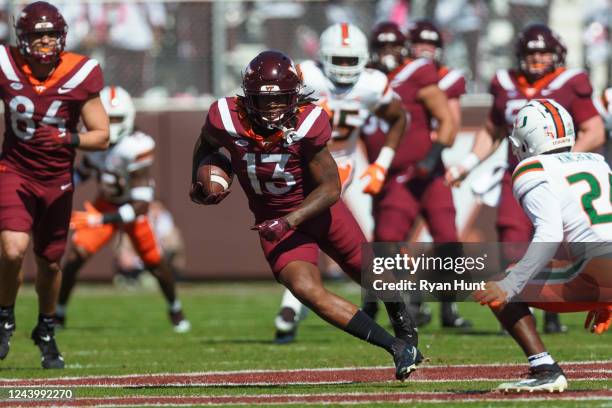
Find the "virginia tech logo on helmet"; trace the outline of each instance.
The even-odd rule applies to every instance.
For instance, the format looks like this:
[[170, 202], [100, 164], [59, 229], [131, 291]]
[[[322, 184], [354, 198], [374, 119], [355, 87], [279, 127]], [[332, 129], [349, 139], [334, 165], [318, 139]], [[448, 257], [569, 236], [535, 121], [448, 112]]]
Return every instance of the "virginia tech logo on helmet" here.
[[54, 27], [53, 23], [49, 22], [39, 22], [34, 25], [34, 29], [36, 30], [41, 29], [53, 29]]
[[276, 92], [280, 91], [280, 87], [277, 85], [273, 84], [271, 85], [263, 85], [260, 87], [260, 91], [265, 92]]
[[538, 37], [538, 39], [529, 41], [527, 43], [527, 48], [530, 49], [545, 49], [546, 47], [546, 43], [542, 37]]

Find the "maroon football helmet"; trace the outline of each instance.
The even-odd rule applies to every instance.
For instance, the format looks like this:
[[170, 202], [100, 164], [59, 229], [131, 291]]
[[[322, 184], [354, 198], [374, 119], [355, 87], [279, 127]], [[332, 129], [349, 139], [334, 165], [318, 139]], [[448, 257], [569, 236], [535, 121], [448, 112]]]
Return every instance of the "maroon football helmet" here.
[[371, 57], [371, 63], [378, 69], [388, 73], [403, 63], [403, 59], [409, 54], [406, 48], [406, 38], [397, 24], [390, 21], [384, 21], [377, 24], [373, 29], [370, 35], [369, 42]]
[[[39, 1], [27, 5], [20, 14], [15, 26], [18, 48], [23, 56], [44, 64], [55, 63], [58, 59], [65, 46], [66, 36], [68, 27], [63, 17], [55, 6], [43, 1]], [[55, 33], [57, 40], [55, 48], [46, 52], [39, 50], [32, 50], [31, 46], [32, 36], [41, 33]]]
[[[531, 24], [521, 31], [516, 41], [515, 52], [518, 62], [519, 69], [528, 79], [532, 80], [542, 76], [565, 64], [566, 48], [559, 36], [554, 32], [545, 24]], [[536, 52], [547, 53], [553, 53], [553, 63], [545, 69], [537, 72], [531, 72], [527, 65], [526, 57]]]
[[[442, 59], [443, 45], [443, 39], [441, 33], [435, 24], [428, 20], [422, 19], [412, 23], [408, 31], [408, 41], [410, 45], [410, 55], [414, 58], [426, 58], [434, 60], [436, 63], [440, 63]], [[418, 51], [415, 46], [419, 44], [429, 44], [435, 46], [435, 51], [426, 53]]]
[[298, 96], [302, 88], [302, 79], [291, 59], [283, 53], [278, 51], [264, 51], [258, 55], [249, 63], [243, 76], [243, 82], [242, 86], [245, 98], [245, 108], [250, 119], [260, 126], [267, 130], [281, 129], [290, 120], [294, 118], [297, 111], [298, 101]]

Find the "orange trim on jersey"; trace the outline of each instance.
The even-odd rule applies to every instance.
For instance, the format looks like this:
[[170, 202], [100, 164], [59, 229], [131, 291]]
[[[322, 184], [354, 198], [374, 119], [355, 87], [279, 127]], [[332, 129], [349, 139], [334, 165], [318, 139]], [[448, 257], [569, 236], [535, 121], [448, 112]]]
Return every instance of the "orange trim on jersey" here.
[[14, 60], [19, 69], [28, 80], [37, 94], [40, 94], [52, 87], [73, 70], [77, 65], [83, 61], [86, 57], [81, 55], [69, 52], [64, 52], [61, 54], [59, 62], [48, 78], [42, 81], [38, 80], [32, 73], [32, 70], [23, 56], [18, 52], [16, 48], [11, 47], [11, 52]]
[[516, 79], [518, 84], [518, 88], [520, 92], [530, 99], [535, 95], [541, 91], [542, 89], [563, 72], [567, 69], [563, 67], [558, 67], [554, 71], [547, 74], [533, 83], [529, 83], [524, 75], [518, 74]]
[[406, 58], [402, 64], [387, 74], [388, 79], [390, 83], [394, 77], [400, 72], [404, 69], [403, 68], [415, 60], [408, 58]]
[[438, 70], [438, 75], [440, 79], [444, 78], [444, 76], [450, 72], [450, 69], [448, 67], [444, 66], [440, 66], [440, 67]]
[[557, 133], [557, 138], [564, 138], [566, 135], [565, 128], [560, 114], [557, 108], [551, 103], [547, 100], [537, 100], [550, 112], [554, 122]]
[[348, 24], [346, 23], [342, 23], [341, 26], [342, 46], [348, 46], [350, 45], [349, 38]]

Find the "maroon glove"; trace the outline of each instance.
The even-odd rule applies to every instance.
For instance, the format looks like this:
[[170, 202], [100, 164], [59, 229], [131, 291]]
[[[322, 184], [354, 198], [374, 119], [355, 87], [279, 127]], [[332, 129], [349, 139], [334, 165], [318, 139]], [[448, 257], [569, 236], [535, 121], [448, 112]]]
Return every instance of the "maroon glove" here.
[[292, 229], [288, 222], [286, 218], [281, 217], [274, 219], [268, 220], [261, 223], [252, 227], [251, 230], [257, 230], [262, 238], [270, 242], [275, 243], [281, 239]]
[[192, 183], [189, 195], [192, 202], [202, 205], [215, 205], [222, 201], [232, 190], [226, 190], [220, 193], [215, 193], [206, 195], [202, 189], [203, 185], [199, 182]]
[[46, 125], [42, 125], [36, 129], [33, 136], [33, 142], [44, 145], [67, 146], [78, 147], [80, 143], [80, 139], [79, 134], [75, 132], [71, 133], [68, 133], [64, 131], [60, 131], [57, 127]]

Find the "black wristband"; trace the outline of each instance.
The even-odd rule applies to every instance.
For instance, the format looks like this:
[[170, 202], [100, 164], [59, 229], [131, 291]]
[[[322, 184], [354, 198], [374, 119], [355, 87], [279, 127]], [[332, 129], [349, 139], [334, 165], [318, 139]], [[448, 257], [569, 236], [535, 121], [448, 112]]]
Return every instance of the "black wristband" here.
[[70, 135], [70, 141], [69, 145], [74, 148], [79, 147], [80, 143], [80, 136], [78, 132], [71, 132]]
[[102, 223], [105, 224], [113, 224], [120, 223], [124, 222], [119, 212], [116, 212], [112, 213], [104, 213], [102, 219]]
[[437, 158], [441, 156], [443, 150], [446, 146], [438, 142], [433, 142], [430, 149], [429, 156]]

